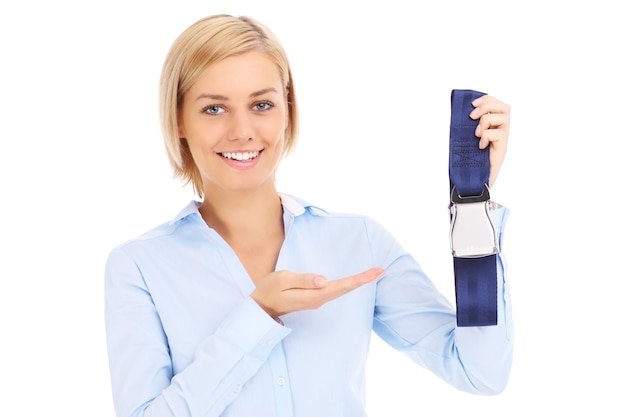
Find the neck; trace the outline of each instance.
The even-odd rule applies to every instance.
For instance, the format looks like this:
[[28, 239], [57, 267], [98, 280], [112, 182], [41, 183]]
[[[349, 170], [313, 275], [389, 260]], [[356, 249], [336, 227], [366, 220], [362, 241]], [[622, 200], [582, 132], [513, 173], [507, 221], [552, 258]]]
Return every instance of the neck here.
[[205, 198], [199, 209], [201, 214], [208, 226], [213, 228], [227, 240], [246, 238], [252, 238], [278, 232], [282, 233], [283, 227], [282, 214], [283, 216], [281, 201], [272, 181], [266, 186], [252, 190], [238, 191], [226, 191], [222, 189], [205, 190]]

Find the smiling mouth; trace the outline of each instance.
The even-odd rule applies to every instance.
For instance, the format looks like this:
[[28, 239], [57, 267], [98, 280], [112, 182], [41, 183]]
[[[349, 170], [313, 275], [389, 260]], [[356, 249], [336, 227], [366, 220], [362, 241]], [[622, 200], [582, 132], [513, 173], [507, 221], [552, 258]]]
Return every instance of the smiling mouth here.
[[258, 157], [260, 153], [260, 151], [253, 151], [249, 152], [224, 152], [220, 153], [221, 156], [227, 159], [235, 160], [240, 161], [249, 161], [254, 159]]

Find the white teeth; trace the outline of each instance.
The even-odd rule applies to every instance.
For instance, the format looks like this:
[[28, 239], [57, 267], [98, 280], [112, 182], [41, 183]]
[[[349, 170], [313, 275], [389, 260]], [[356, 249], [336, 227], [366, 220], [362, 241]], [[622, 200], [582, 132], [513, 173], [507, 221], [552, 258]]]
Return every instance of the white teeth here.
[[247, 161], [251, 160], [255, 158], [259, 155], [260, 151], [255, 151], [251, 152], [225, 152], [221, 153], [222, 156], [229, 159], [232, 159], [240, 161]]

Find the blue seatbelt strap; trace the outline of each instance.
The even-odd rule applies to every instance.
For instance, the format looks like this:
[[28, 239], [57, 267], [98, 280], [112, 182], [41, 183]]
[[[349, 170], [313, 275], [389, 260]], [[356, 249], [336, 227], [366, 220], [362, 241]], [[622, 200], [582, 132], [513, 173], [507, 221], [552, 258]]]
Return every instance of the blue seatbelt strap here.
[[479, 138], [474, 134], [479, 121], [471, 119], [469, 115], [474, 108], [472, 102], [486, 93], [470, 90], [452, 90], [451, 99], [451, 114], [449, 160], [451, 226], [450, 231], [450, 240], [454, 264], [457, 323], [458, 327], [497, 325], [497, 278], [496, 259], [499, 248], [497, 234], [488, 212], [491, 204], [488, 186], [490, 170], [489, 147], [483, 150], [479, 149]]

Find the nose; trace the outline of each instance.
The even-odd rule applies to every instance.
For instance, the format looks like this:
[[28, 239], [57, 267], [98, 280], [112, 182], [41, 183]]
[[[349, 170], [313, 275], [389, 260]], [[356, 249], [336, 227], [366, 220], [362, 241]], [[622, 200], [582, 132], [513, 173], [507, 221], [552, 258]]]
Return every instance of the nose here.
[[252, 140], [254, 131], [252, 123], [251, 116], [247, 111], [240, 110], [236, 111], [231, 111], [231, 114], [229, 130], [229, 139], [233, 141], [247, 141]]

